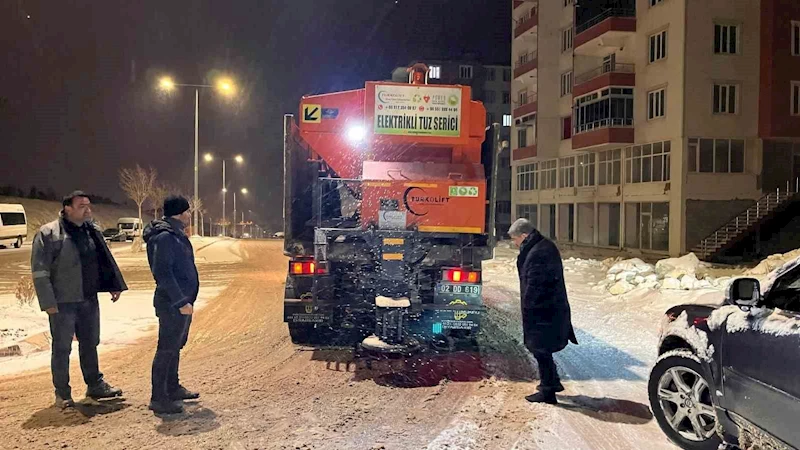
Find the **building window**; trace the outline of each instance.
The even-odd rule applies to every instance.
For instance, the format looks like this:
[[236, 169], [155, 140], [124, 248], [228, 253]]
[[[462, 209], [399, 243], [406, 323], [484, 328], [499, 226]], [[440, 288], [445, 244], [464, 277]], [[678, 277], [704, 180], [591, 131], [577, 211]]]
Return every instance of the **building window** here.
[[502, 126], [506, 127], [510, 127], [512, 124], [512, 115], [510, 114], [505, 114], [504, 113], [503, 118]]
[[571, 71], [561, 74], [561, 97], [572, 93], [573, 83], [573, 73], [574, 72]]
[[572, 123], [572, 118], [570, 117], [566, 117], [562, 118], [562, 140], [570, 139], [571, 137], [572, 126], [571, 121]]
[[669, 251], [669, 203], [651, 203], [625, 203], [625, 247], [657, 251]]
[[517, 218], [524, 218], [529, 220], [535, 227], [538, 221], [537, 212], [537, 204], [517, 204]]
[[568, 188], [575, 187], [575, 157], [567, 157], [559, 159], [559, 188]]
[[602, 152], [599, 155], [599, 174], [598, 185], [617, 185], [621, 184], [621, 149], [615, 149]]
[[657, 5], [658, 4], [662, 3], [665, 0], [649, 0], [650, 6], [652, 7]]
[[486, 75], [487, 77], [487, 81], [495, 81], [496, 79], [496, 72], [494, 68], [488, 68], [486, 69], [487, 73]]
[[572, 49], [573, 45], [573, 28], [569, 26], [569, 28], [562, 30], [561, 49], [562, 53]]
[[624, 88], [612, 87], [576, 98], [574, 102], [574, 116], [573, 120], [574, 134], [578, 134], [598, 128], [617, 127], [628, 127], [633, 126], [634, 111], [633, 106], [633, 88]]
[[667, 58], [667, 30], [651, 35], [649, 39], [649, 62], [652, 63]]
[[791, 115], [796, 116], [800, 116], [800, 81], [791, 81]]
[[714, 139], [690, 138], [688, 141], [688, 172], [717, 173], [743, 173], [745, 168], [745, 141], [742, 139]]
[[429, 69], [429, 78], [432, 79], [441, 79], [441, 66], [430, 66]]
[[598, 245], [606, 247], [619, 247], [620, 243], [621, 203], [598, 203]]
[[506, 82], [510, 82], [511, 80], [511, 70], [509, 69], [504, 69], [503, 72], [503, 81]]
[[737, 109], [737, 85], [731, 84], [713, 84], [713, 114], [735, 114]]
[[553, 159], [553, 160], [544, 161], [539, 164], [539, 173], [540, 189], [543, 190], [555, 189], [557, 186], [557, 160]]
[[509, 201], [499, 201], [495, 204], [497, 205], [497, 209], [496, 209], [498, 214], [510, 214], [511, 212], [511, 202]]
[[577, 156], [577, 187], [588, 186], [595, 186], [595, 153], [590, 153]]
[[650, 144], [638, 145], [625, 148], [626, 168], [626, 183], [640, 183], [670, 181], [670, 149], [671, 145], [670, 141], [664, 141]]
[[531, 163], [518, 166], [516, 167], [517, 179], [517, 191], [527, 191], [536, 190], [538, 186], [537, 171], [538, 163]]
[[488, 90], [487, 92], [486, 90], [486, 103], [488, 104], [492, 104], [496, 102], [496, 96], [497, 92], [492, 90]]
[[648, 93], [648, 103], [647, 116], [648, 120], [656, 119], [657, 118], [661, 118], [665, 116], [665, 89], [662, 88]]
[[522, 148], [527, 147], [527, 127], [523, 127], [518, 129], [518, 144], [517, 148]]
[[792, 21], [792, 55], [796, 56], [800, 56], [800, 21]]
[[527, 90], [524, 90], [519, 92], [519, 106], [524, 105], [528, 103], [528, 94]]
[[504, 91], [503, 94], [503, 104], [506, 105], [507, 105], [511, 103], [511, 96], [510, 92], [506, 91]]
[[469, 65], [463, 65], [459, 66], [459, 74], [461, 79], [472, 79], [473, 77], [473, 66]]
[[714, 54], [736, 54], [738, 51], [738, 31], [739, 27], [736, 25], [728, 25], [714, 24]]
[[495, 124], [495, 114], [492, 112], [487, 112], [487, 125], [491, 126], [494, 122]]

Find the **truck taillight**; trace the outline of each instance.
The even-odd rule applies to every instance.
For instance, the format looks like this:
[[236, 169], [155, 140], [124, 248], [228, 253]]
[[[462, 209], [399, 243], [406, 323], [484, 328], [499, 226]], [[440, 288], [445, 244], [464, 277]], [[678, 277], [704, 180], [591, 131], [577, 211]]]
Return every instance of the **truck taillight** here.
[[312, 260], [301, 260], [297, 261], [290, 261], [290, 273], [293, 275], [302, 275], [327, 274], [327, 263], [322, 263], [318, 264], [318, 263]]
[[445, 269], [443, 273], [443, 280], [449, 282], [460, 283], [464, 282], [469, 283], [478, 283], [480, 280], [480, 271], [472, 271], [460, 269]]

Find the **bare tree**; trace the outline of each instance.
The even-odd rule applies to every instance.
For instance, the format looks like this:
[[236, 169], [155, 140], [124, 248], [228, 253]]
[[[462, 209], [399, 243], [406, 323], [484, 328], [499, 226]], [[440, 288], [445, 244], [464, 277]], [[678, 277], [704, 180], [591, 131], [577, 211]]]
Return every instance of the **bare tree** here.
[[[120, 186], [129, 198], [137, 205], [139, 215], [140, 223], [142, 223], [142, 206], [151, 195], [155, 184], [157, 173], [154, 168], [144, 169], [137, 164], [135, 168], [124, 168], [120, 170]], [[133, 251], [141, 250], [141, 236], [137, 236], [132, 247]]]
[[[192, 213], [192, 217], [194, 217], [194, 212], [197, 211], [198, 213], [204, 209], [204, 205], [201, 198], [192, 196], [189, 200], [190, 209], [188, 210]], [[192, 233], [196, 235], [198, 231], [195, 227], [199, 225], [192, 223]]]
[[154, 210], [154, 219], [158, 219], [158, 213], [163, 207], [163, 203], [166, 198], [170, 193], [168, 186], [164, 184], [154, 184], [149, 200]]

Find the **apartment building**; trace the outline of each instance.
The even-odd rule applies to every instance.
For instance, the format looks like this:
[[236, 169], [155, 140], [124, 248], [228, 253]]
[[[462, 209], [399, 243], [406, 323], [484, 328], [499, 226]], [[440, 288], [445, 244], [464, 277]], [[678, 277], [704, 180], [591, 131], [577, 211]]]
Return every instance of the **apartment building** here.
[[[564, 243], [674, 255], [706, 247], [711, 236], [739, 214], [746, 214], [767, 193], [790, 186], [796, 191], [800, 173], [800, 2], [793, 0], [585, 0], [512, 0], [513, 124], [511, 135], [513, 182], [512, 195], [513, 216], [530, 218], [545, 235]], [[737, 224], [736, 232], [748, 232]]]
[[[483, 102], [487, 112], [487, 126], [496, 123], [501, 124], [500, 133], [501, 141], [509, 142], [511, 127], [511, 87], [512, 71], [510, 66], [483, 64], [472, 58], [458, 60], [442, 60], [432, 59], [412, 61], [409, 66], [396, 68], [392, 74], [392, 82], [408, 82], [407, 68], [417, 63], [424, 63], [429, 67], [429, 84], [468, 85], [472, 88], [473, 99]], [[496, 230], [497, 236], [504, 236], [511, 224], [511, 200], [512, 174], [510, 162], [510, 148], [506, 148], [500, 155], [499, 159]], [[484, 146], [484, 160], [488, 163], [494, 162], [491, 153], [492, 143], [487, 141]], [[486, 164], [487, 176], [491, 176], [491, 166]]]

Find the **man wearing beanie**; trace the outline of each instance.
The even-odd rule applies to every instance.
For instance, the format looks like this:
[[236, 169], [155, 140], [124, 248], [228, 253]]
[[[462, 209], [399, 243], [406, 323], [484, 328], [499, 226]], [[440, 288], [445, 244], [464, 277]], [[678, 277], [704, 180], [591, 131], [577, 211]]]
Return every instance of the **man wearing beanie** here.
[[178, 375], [180, 351], [187, 342], [193, 311], [193, 305], [199, 292], [199, 279], [191, 243], [184, 231], [190, 221], [189, 202], [181, 196], [169, 196], [164, 203], [164, 218], [152, 222], [144, 230], [143, 237], [147, 245], [148, 260], [156, 285], [154, 300], [155, 311], [159, 321], [159, 331], [157, 348], [152, 367], [152, 389], [150, 409], [159, 414], [174, 414], [183, 412], [182, 400], [199, 398], [199, 394], [189, 391], [180, 384]]

